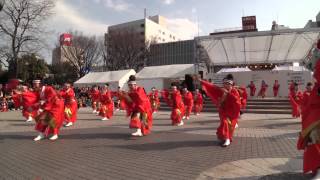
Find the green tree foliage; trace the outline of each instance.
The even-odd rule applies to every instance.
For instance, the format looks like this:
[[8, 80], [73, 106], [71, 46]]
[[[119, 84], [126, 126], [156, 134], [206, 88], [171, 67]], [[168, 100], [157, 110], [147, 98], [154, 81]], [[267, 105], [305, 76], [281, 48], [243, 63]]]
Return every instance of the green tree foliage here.
[[24, 55], [20, 58], [18, 58], [18, 77], [25, 82], [30, 82], [35, 79], [44, 79], [49, 72], [48, 66], [44, 59], [42, 59], [38, 58], [35, 54], [26, 54], [28, 55]]
[[72, 83], [76, 81], [78, 78], [77, 72], [74, 68], [69, 62], [66, 62], [61, 64], [51, 65], [49, 66], [50, 72], [54, 75], [47, 80], [54, 84], [59, 84], [61, 85], [66, 82]]

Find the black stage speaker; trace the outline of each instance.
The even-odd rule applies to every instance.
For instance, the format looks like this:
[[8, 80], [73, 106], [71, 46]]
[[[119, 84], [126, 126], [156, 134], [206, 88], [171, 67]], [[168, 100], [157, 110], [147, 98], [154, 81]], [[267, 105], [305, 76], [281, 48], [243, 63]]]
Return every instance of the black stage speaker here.
[[184, 88], [185, 86], [188, 90], [189, 91], [193, 92], [194, 90], [195, 92], [195, 86], [193, 81], [193, 77], [189, 74], [187, 74], [185, 75], [185, 79]]

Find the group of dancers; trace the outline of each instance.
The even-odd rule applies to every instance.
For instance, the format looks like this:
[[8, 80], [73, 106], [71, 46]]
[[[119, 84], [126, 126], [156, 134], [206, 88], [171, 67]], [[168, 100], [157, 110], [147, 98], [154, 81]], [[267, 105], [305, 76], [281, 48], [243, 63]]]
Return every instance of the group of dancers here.
[[[70, 83], [65, 83], [63, 88], [60, 90], [56, 89], [52, 86], [46, 85], [41, 85], [41, 80], [34, 80], [32, 88], [25, 85], [17, 85], [12, 92], [12, 98], [16, 107], [22, 107], [22, 114], [25, 118], [27, 122], [35, 121], [36, 125], [35, 129], [39, 131], [39, 135], [33, 140], [38, 141], [50, 135], [53, 135], [48, 139], [53, 140], [59, 139], [58, 138], [59, 131], [64, 122], [64, 127], [70, 127], [76, 122], [77, 118], [78, 105], [73, 88]], [[117, 97], [116, 108], [127, 111], [127, 116], [131, 117], [130, 127], [137, 130], [131, 135], [136, 136], [143, 136], [149, 134], [152, 126], [152, 114], [157, 112], [160, 106], [159, 91], [152, 87], [150, 94], [146, 94], [144, 88], [137, 86], [134, 76], [131, 76], [128, 82], [129, 91], [128, 92], [120, 90], [120, 87], [117, 92], [110, 91], [108, 83], [99, 89], [95, 85], [89, 93], [92, 101], [92, 105], [93, 113], [96, 113], [102, 117], [102, 121], [110, 120], [112, 118], [115, 107], [113, 97]], [[192, 93], [185, 90], [182, 104], [185, 104], [186, 110], [181, 110], [183, 118], [189, 119], [194, 105], [195, 113], [197, 116], [201, 112], [203, 105], [203, 100], [202, 95], [197, 89], [194, 99]], [[166, 98], [167, 102], [173, 105], [176, 101], [171, 98], [172, 91], [163, 90], [169, 92], [170, 96]]]
[[[264, 98], [266, 97], [266, 92], [269, 86], [268, 85], [264, 80], [262, 80], [261, 85], [260, 91], [258, 92], [258, 96], [262, 96], [260, 97]], [[280, 85], [278, 81], [279, 80], [275, 80], [273, 87], [273, 93], [274, 97], [278, 97], [279, 93]], [[251, 81], [249, 85], [246, 87], [250, 89], [250, 95], [251, 97], [255, 96], [256, 92], [256, 88], [257, 89], [253, 81]]]
[[[125, 110], [130, 118], [129, 128], [134, 129], [132, 136], [145, 136], [151, 133], [153, 122], [153, 114], [157, 112], [160, 106], [160, 94], [166, 103], [172, 108], [171, 116], [171, 125], [180, 126], [184, 125], [184, 121], [189, 120], [193, 110], [196, 116], [199, 115], [203, 108], [203, 96], [198, 88], [192, 93], [186, 88], [178, 89], [178, 84], [172, 83], [170, 89], [158, 90], [153, 87], [151, 91], [148, 95], [144, 88], [137, 85], [135, 80], [135, 76], [130, 76], [128, 83], [129, 90], [127, 92], [119, 89], [115, 92], [110, 90], [107, 83], [99, 89], [95, 85], [89, 93], [92, 100], [92, 105], [93, 113], [100, 115], [103, 121], [111, 120], [115, 109], [115, 104], [118, 109]], [[49, 85], [42, 85], [40, 80], [33, 80], [33, 88], [22, 85], [18, 86], [13, 91], [13, 99], [17, 107], [23, 107], [22, 113], [28, 122], [32, 121], [36, 122], [35, 129], [40, 133], [33, 140], [38, 141], [47, 137], [51, 140], [58, 140], [59, 131], [63, 124], [67, 127], [73, 126], [77, 119], [78, 104], [71, 84], [65, 83], [63, 88], [59, 90]], [[201, 81], [202, 88], [205, 92], [217, 106], [219, 109], [220, 125], [217, 131], [218, 138], [221, 140], [221, 145], [225, 147], [230, 145], [235, 127], [240, 114], [240, 110], [245, 107], [247, 96], [244, 88], [234, 86], [232, 75], [228, 75], [224, 80], [224, 86], [220, 87], [194, 76], [194, 79]], [[113, 97], [117, 97], [117, 102], [114, 104]]]
[[[198, 89], [193, 93], [184, 88], [181, 93], [177, 84], [172, 83], [170, 89], [159, 91], [153, 88], [151, 93], [147, 94], [144, 87], [138, 86], [134, 75], [129, 77], [128, 84], [129, 89], [128, 92], [119, 90], [115, 92], [110, 91], [107, 83], [99, 92], [98, 87], [94, 87], [90, 94], [92, 101], [93, 112], [102, 116], [102, 120], [111, 120], [114, 109], [113, 95], [118, 98], [117, 104], [118, 108], [125, 110], [130, 118], [129, 128], [135, 129], [131, 136], [145, 136], [151, 133], [153, 122], [153, 113], [158, 111], [160, 103], [159, 94], [161, 94], [165, 102], [172, 108], [171, 117], [172, 125], [180, 126], [184, 125], [184, 119], [188, 120], [193, 109], [195, 109], [195, 114], [199, 115], [203, 106], [203, 99], [202, 94]], [[22, 114], [28, 121], [36, 121], [35, 129], [39, 132], [38, 136], [34, 138], [34, 141], [38, 141], [50, 135], [50, 140], [54, 140], [58, 139], [59, 131], [64, 122], [67, 127], [73, 125], [77, 118], [77, 104], [71, 84], [66, 83], [63, 89], [59, 91], [48, 85], [41, 85], [40, 80], [33, 80], [33, 91], [26, 86], [21, 86], [14, 90], [13, 97], [16, 104], [23, 107]], [[304, 150], [304, 174], [311, 171], [315, 174], [314, 179], [320, 179], [320, 74], [320, 39], [318, 45], [314, 52], [315, 56], [311, 62], [311, 68], [314, 72], [313, 76], [315, 80], [314, 86], [309, 82], [304, 93], [298, 91], [298, 85], [293, 82], [290, 86], [290, 92], [289, 97], [290, 101], [293, 105], [293, 117], [301, 117], [302, 121], [302, 127], [297, 145], [298, 150]], [[245, 108], [247, 99], [246, 88], [235, 86], [233, 76], [229, 74], [223, 80], [223, 86], [221, 87], [207, 81], [201, 80], [197, 75], [193, 78], [200, 81], [202, 89], [206, 94], [218, 108], [220, 123], [216, 133], [219, 140], [220, 140], [221, 146], [226, 147], [230, 145], [241, 113], [241, 109]], [[274, 96], [277, 96], [280, 85], [275, 80], [274, 91]], [[251, 96], [255, 95], [255, 87], [252, 81], [249, 87]], [[260, 95], [264, 97], [267, 86], [263, 81]]]

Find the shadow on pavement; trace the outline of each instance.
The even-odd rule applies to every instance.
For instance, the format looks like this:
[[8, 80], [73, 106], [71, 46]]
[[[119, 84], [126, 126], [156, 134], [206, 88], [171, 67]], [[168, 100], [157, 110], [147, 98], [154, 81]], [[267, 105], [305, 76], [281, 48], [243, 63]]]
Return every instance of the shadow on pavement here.
[[66, 134], [68, 135], [61, 134], [61, 138], [62, 138], [66, 140], [70, 139], [75, 140], [79, 139], [83, 140], [84, 139], [117, 139], [130, 140], [131, 138], [129, 134], [125, 133], [100, 133], [98, 134]]
[[20, 123], [18, 124], [10, 124], [10, 126], [14, 126], [21, 127], [25, 126], [26, 127], [34, 127], [35, 125], [31, 123], [22, 123], [24, 124]]
[[308, 180], [312, 178], [311, 174], [305, 175], [301, 173], [293, 173], [289, 172], [291, 173], [284, 172], [284, 173], [275, 174], [269, 175], [259, 178], [259, 180], [280, 180], [278, 179], [285, 180]]
[[196, 147], [203, 147], [216, 146], [220, 146], [218, 141], [179, 141], [177, 142], [161, 142], [155, 143], [141, 144], [129, 145], [121, 146], [117, 146], [115, 147], [121, 148], [134, 150], [139, 151], [157, 151], [170, 150], [179, 148]]
[[299, 125], [302, 123], [298, 122], [286, 122], [282, 123], [278, 123], [270, 124], [259, 126], [256, 127], [264, 127], [268, 129], [279, 129], [280, 127], [280, 129], [290, 126], [295, 125]]

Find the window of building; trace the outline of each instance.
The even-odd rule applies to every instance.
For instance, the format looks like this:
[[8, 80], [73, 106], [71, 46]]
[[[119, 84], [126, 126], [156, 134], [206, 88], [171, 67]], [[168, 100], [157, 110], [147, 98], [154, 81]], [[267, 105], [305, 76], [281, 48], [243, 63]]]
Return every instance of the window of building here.
[[145, 24], [143, 22], [140, 26], [140, 27], [144, 28], [145, 26]]
[[143, 31], [139, 33], [142, 35], [145, 35], [145, 32]]

